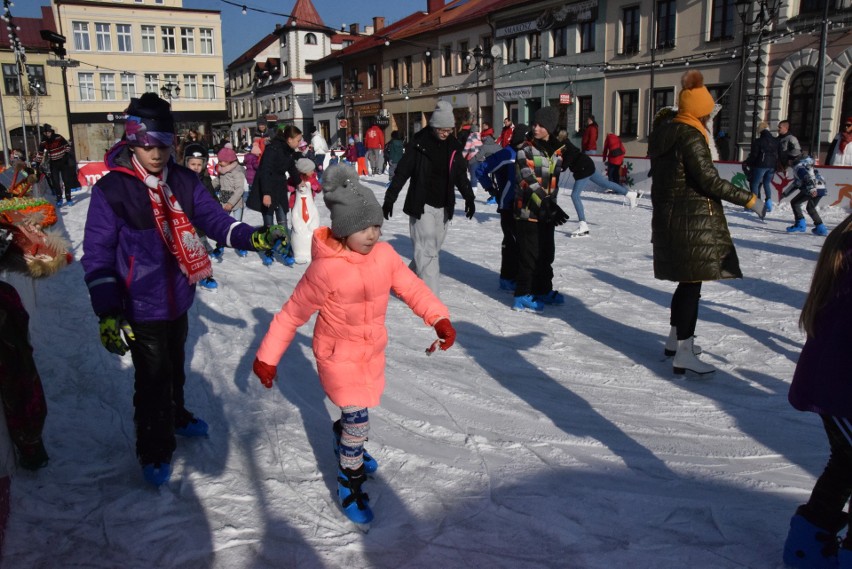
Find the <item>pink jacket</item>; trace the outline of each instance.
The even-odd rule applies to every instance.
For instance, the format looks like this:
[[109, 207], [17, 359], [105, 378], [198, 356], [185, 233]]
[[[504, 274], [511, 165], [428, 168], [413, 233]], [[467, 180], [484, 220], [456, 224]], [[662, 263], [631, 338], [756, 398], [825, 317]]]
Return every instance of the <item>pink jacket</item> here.
[[388, 243], [378, 242], [367, 256], [345, 249], [327, 227], [321, 227], [314, 232], [312, 244], [312, 261], [293, 293], [273, 320], [256, 356], [262, 362], [276, 366], [295, 336], [297, 328], [309, 320], [314, 312], [319, 311], [313, 334], [313, 350], [322, 387], [331, 401], [339, 407], [348, 406], [374, 407], [378, 405], [385, 386], [385, 349], [388, 341], [385, 320], [391, 290], [431, 327], [438, 320], [449, 316], [448, 309], [408, 267]]

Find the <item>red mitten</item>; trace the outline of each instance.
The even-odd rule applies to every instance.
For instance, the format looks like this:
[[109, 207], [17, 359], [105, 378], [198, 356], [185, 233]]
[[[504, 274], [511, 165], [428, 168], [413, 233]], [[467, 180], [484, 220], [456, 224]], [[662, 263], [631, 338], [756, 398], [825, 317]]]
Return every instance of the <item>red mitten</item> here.
[[454, 344], [456, 337], [456, 332], [449, 319], [443, 318], [434, 323], [434, 328], [439, 339], [441, 340], [440, 345], [440, 350], [447, 350]]
[[271, 388], [275, 379], [277, 374], [276, 367], [265, 363], [256, 358], [253, 364], [253, 371], [257, 376], [265, 387]]

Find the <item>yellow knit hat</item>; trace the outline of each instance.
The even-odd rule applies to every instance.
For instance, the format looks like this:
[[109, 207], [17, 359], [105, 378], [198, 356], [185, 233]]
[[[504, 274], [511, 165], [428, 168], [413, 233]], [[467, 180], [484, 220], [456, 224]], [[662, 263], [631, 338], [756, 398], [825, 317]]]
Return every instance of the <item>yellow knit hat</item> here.
[[703, 76], [700, 71], [694, 70], [690, 70], [683, 75], [681, 82], [683, 87], [679, 95], [678, 104], [678, 112], [685, 113], [700, 118], [710, 115], [714, 108], [715, 102], [712, 96], [703, 83]]

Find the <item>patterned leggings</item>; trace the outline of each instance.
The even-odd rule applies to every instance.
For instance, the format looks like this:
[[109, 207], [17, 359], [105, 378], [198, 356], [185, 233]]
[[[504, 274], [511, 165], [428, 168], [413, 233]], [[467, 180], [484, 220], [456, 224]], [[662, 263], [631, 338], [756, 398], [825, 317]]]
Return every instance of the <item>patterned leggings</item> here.
[[368, 408], [354, 406], [341, 407], [341, 420], [342, 430], [340, 444], [340, 456], [339, 460], [341, 468], [353, 470], [360, 468], [363, 463], [364, 443], [366, 442], [369, 429]]

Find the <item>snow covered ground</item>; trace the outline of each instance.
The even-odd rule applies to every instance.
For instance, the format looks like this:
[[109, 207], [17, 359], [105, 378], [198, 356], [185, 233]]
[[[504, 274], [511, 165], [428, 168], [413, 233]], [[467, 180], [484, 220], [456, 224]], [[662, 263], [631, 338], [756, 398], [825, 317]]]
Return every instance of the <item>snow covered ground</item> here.
[[[398, 299], [389, 308], [388, 386], [381, 406], [372, 410], [369, 448], [381, 467], [367, 487], [377, 517], [367, 535], [353, 528], [338, 508], [330, 425], [336, 410], [323, 398], [310, 349], [312, 322], [303, 327], [279, 368], [279, 382], [269, 391], [250, 373], [254, 352], [271, 319], [304, 272], [304, 267], [263, 267], [255, 254], [240, 260], [232, 250], [213, 269], [222, 289], [216, 294], [199, 291], [189, 317], [187, 406], [211, 424], [209, 440], [179, 440], [172, 482], [156, 491], [143, 483], [134, 455], [131, 364], [101, 347], [79, 262], [45, 282], [15, 281], [32, 310], [31, 330], [49, 407], [45, 438], [52, 461], [42, 472], [16, 474], [4, 563], [5, 567], [324, 568], [777, 568], [789, 518], [807, 496], [827, 457], [827, 445], [817, 416], [794, 411], [786, 401], [788, 386], [803, 340], [796, 323], [823, 238], [785, 233], [793, 217], [786, 202], [762, 223], [751, 213], [729, 206], [727, 216], [746, 278], [704, 286], [697, 335], [707, 360], [720, 368], [712, 379], [676, 378], [662, 352], [673, 284], [653, 279], [649, 197], [631, 212], [617, 195], [583, 194], [592, 237], [569, 239], [575, 220], [558, 229], [555, 284], [568, 301], [539, 315], [510, 311], [510, 296], [498, 289], [500, 233], [498, 216], [480, 192], [473, 221], [457, 212], [441, 256], [443, 296], [459, 335], [455, 348], [427, 357], [423, 352], [435, 337]], [[411, 248], [401, 197], [383, 237], [408, 259]], [[64, 226], [79, 260], [88, 193], [63, 214]], [[382, 200], [386, 175], [364, 179]], [[825, 210], [829, 228], [844, 218], [843, 209]], [[567, 195], [560, 200], [573, 219], [574, 212]], [[259, 215], [250, 211], [245, 220], [259, 224]]]

